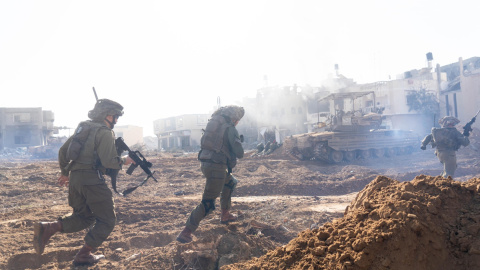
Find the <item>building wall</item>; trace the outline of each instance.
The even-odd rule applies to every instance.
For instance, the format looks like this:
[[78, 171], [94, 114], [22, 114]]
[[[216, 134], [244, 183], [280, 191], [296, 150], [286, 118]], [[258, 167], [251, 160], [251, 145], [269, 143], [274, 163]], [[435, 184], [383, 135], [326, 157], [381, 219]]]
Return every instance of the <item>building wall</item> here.
[[467, 123], [480, 109], [480, 74], [474, 74], [467, 76], [461, 76], [461, 92], [457, 98], [459, 102], [457, 108], [458, 113], [458, 117], [461, 122]]
[[282, 130], [286, 136], [303, 133], [307, 132], [307, 126], [304, 124], [307, 120], [307, 103], [305, 98], [298, 87], [294, 86], [290, 87], [271, 87], [259, 89], [257, 92], [256, 105], [257, 103], [255, 114], [258, 129], [274, 127], [277, 131]]
[[0, 108], [0, 149], [7, 148], [25, 147], [34, 146], [41, 146], [46, 144], [48, 137], [52, 135], [54, 119], [52, 111], [43, 111], [41, 107], [35, 108]]
[[460, 116], [459, 118], [459, 113], [463, 115], [464, 114], [462, 108], [464, 106], [459, 106], [464, 99], [462, 91], [458, 90], [459, 91], [454, 91], [442, 92], [441, 95], [440, 99], [441, 115], [443, 116], [447, 115], [456, 117], [460, 119], [462, 118]]
[[436, 79], [436, 74], [433, 73], [428, 76], [424, 76], [405, 79], [399, 79], [390, 81], [378, 82], [364, 85], [359, 87], [360, 91], [375, 91], [375, 107], [385, 107], [384, 114], [418, 114], [418, 112], [413, 111], [409, 111], [409, 108], [407, 104], [407, 95], [412, 91], [417, 91], [424, 89], [438, 95], [438, 83]]
[[[375, 95], [375, 108], [385, 108], [382, 114], [387, 118], [382, 123], [386, 128], [395, 129], [412, 130], [421, 135], [429, 132], [432, 126], [433, 120], [420, 113], [415, 111], [409, 111], [409, 107], [407, 104], [407, 95], [412, 91], [418, 91], [425, 88], [428, 92], [434, 93], [438, 97], [439, 82], [437, 73], [429, 73], [427, 69], [423, 69], [415, 76], [407, 78], [401, 78], [390, 81], [378, 82], [350, 87], [349, 90], [353, 89], [359, 91], [374, 91]], [[371, 95], [358, 99], [356, 106], [363, 106], [367, 108], [366, 113], [373, 110], [366, 105], [373, 104]], [[445, 79], [445, 74], [441, 74], [442, 78]]]
[[187, 114], [168, 118], [160, 119], [154, 121], [154, 132], [157, 137], [159, 142], [158, 144], [159, 150], [163, 149], [166, 150], [181, 149], [187, 151], [197, 151], [200, 147], [200, 140], [203, 133], [202, 129], [205, 129], [209, 118], [209, 114]]
[[477, 63], [472, 67], [472, 62], [479, 62], [479, 57], [474, 57], [464, 61], [460, 57], [458, 63], [450, 64], [442, 67], [449, 75], [448, 87], [440, 92], [441, 116], [448, 115], [456, 117], [461, 121], [462, 126], [472, 119], [480, 108], [480, 69]]
[[141, 127], [130, 125], [125, 125], [123, 126], [116, 126], [115, 125], [114, 130], [116, 137], [123, 137], [124, 140], [128, 147], [136, 144], [142, 144], [144, 143], [143, 138], [143, 128]]

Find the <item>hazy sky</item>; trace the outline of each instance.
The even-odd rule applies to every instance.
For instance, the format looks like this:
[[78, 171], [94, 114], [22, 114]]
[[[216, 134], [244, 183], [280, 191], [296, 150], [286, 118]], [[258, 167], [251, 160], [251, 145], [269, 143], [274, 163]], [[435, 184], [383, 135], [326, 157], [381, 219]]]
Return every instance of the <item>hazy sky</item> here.
[[256, 1], [157, 1], [139, 0], [133, 1], [0, 0], [0, 107], [38, 107], [55, 112], [55, 125], [75, 127], [79, 121], [86, 120], [88, 110], [92, 109], [95, 102], [92, 86], [96, 88], [99, 98], [110, 98], [125, 106], [125, 114], [118, 124], [144, 126], [144, 135], [153, 135], [153, 120], [187, 113], [209, 113], [220, 98], [222, 105], [230, 104], [245, 97], [254, 97], [257, 90], [265, 85], [264, 75], [268, 75], [268, 86], [303, 85], [319, 86], [334, 73], [334, 65], [338, 64], [342, 74], [360, 83], [386, 80], [406, 71], [427, 66], [426, 53], [433, 52], [434, 64], [445, 65], [479, 55], [478, 20], [479, 1], [434, 1], [408, 0], [404, 1], [374, 0]]

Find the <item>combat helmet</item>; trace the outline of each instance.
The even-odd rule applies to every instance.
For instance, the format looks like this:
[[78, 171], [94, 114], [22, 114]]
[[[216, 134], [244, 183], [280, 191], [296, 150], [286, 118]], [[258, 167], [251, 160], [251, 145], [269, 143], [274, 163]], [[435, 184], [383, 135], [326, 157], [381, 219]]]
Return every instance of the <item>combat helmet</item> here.
[[239, 121], [243, 116], [244, 116], [245, 112], [244, 108], [236, 105], [227, 105], [229, 106], [225, 106], [221, 107], [215, 111], [212, 115], [213, 116], [218, 115], [222, 115], [228, 117], [233, 122]]
[[452, 116], [446, 116], [442, 118], [437, 122], [444, 128], [449, 127], [453, 127], [460, 122], [458, 119]]
[[89, 111], [88, 113], [88, 117], [93, 120], [99, 121], [103, 121], [108, 115], [118, 116], [122, 116], [123, 114], [123, 106], [116, 102], [108, 99], [99, 99], [95, 105], [94, 109]]

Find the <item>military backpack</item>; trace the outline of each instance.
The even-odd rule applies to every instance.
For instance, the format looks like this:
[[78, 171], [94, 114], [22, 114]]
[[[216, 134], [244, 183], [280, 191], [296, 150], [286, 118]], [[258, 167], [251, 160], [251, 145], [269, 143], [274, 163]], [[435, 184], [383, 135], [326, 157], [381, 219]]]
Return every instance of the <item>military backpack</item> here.
[[434, 128], [433, 127], [432, 132], [433, 139], [437, 147], [437, 149], [444, 150], [458, 150], [460, 146], [456, 139], [456, 136], [458, 132], [455, 128]]
[[220, 163], [225, 164], [230, 157], [228, 146], [224, 140], [225, 133], [228, 127], [233, 126], [230, 122], [227, 122], [224, 116], [216, 115], [211, 118], [207, 124], [206, 128], [203, 135], [201, 139], [201, 149], [199, 153], [198, 160], [210, 160], [216, 163]]
[[[86, 164], [95, 164], [95, 136], [98, 130], [104, 125], [90, 121], [84, 121], [79, 124], [67, 149], [66, 156], [68, 160], [75, 161], [79, 163]], [[90, 153], [84, 153], [86, 152], [92, 152]]]

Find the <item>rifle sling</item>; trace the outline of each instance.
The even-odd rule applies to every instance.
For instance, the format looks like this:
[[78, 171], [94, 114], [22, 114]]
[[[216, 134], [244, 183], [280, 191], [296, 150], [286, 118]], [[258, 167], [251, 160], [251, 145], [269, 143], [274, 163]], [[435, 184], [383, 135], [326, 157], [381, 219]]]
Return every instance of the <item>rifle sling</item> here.
[[[129, 188], [122, 192], [118, 192], [117, 190], [116, 183], [116, 175], [118, 174], [118, 170], [115, 175], [114, 171], [110, 174], [109, 175], [111, 178], [112, 189], [118, 194], [124, 196], [125, 196], [132, 192], [139, 187], [144, 185], [151, 176], [147, 176], [140, 184], [131, 188]], [[154, 178], [156, 182], [156, 180], [154, 177], [153, 180]]]
[[151, 176], [147, 176], [139, 185], [133, 187], [126, 190], [122, 193], [123, 195], [124, 196], [125, 196], [137, 189], [138, 187], [143, 186], [150, 177]]

